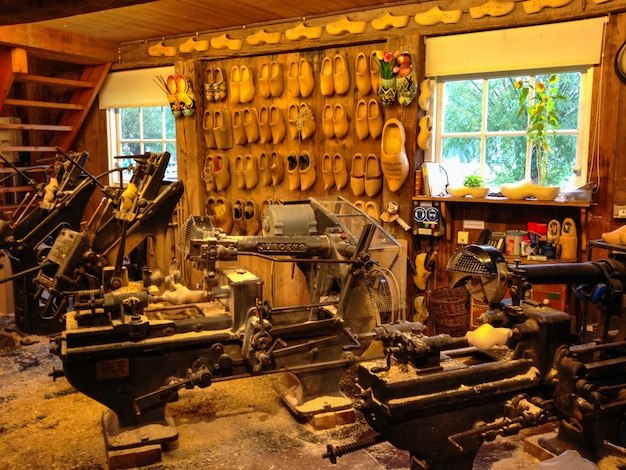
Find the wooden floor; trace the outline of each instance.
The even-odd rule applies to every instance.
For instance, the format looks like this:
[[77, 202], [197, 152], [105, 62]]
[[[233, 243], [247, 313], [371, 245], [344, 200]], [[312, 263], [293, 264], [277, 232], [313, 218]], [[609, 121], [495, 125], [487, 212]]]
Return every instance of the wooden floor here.
[[[325, 430], [316, 430], [311, 425], [297, 422], [284, 405], [274, 388], [274, 381], [279, 377], [270, 375], [215, 384], [205, 389], [181, 390], [179, 401], [167, 405], [179, 432], [177, 445], [161, 454], [162, 462], [144, 467], [148, 470], [210, 469], [215, 470], [336, 470], [408, 469], [410, 464], [408, 453], [385, 443], [342, 456], [335, 465], [322, 458], [328, 444], [345, 445], [370, 428], [357, 416], [356, 423]], [[33, 336], [23, 337], [13, 330], [11, 317], [0, 315], [0, 469], [16, 469], [103, 470], [108, 467], [100, 419], [104, 409], [100, 404], [78, 392], [63, 378], [53, 381], [48, 374], [61, 365], [57, 357], [49, 354], [49, 338]], [[520, 435], [499, 439], [482, 447], [474, 463], [474, 470], [535, 469], [538, 461], [524, 450], [524, 442], [531, 431], [525, 431]], [[615, 466], [602, 469], [619, 469]]]

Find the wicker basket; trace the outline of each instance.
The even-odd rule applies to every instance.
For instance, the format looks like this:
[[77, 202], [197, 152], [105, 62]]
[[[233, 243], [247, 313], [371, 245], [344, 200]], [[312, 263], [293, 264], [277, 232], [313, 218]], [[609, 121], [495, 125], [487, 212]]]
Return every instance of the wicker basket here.
[[431, 295], [429, 309], [435, 320], [436, 328], [436, 332], [440, 334], [444, 333], [453, 336], [464, 336], [469, 328], [470, 306], [470, 298], [468, 290], [464, 286], [455, 288], [444, 287], [436, 289]]

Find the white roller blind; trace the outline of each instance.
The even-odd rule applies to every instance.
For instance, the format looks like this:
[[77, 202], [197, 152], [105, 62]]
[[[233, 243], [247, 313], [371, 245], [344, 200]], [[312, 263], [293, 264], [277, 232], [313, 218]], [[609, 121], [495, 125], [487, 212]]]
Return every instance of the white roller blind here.
[[587, 65], [591, 65], [600, 63], [603, 32], [605, 17], [561, 23], [437, 37], [425, 39], [426, 51], [425, 73], [426, 77], [448, 76], [507, 71]]
[[170, 75], [174, 75], [174, 66], [115, 72], [108, 74], [99, 93], [99, 109], [135, 107], [165, 106], [169, 105], [166, 93], [153, 81], [157, 75], [161, 75], [165, 79]]

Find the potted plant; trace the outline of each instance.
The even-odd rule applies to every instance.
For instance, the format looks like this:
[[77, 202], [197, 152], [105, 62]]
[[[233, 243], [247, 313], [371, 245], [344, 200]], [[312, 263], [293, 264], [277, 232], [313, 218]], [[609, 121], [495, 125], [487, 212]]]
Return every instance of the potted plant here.
[[558, 88], [559, 75], [549, 75], [547, 82], [536, 81], [534, 86], [526, 79], [521, 79], [514, 82], [514, 86], [519, 92], [519, 107], [518, 116], [528, 115], [528, 123], [526, 132], [534, 153], [537, 173], [536, 185], [532, 180], [527, 179], [513, 183], [501, 185], [501, 194], [512, 199], [523, 199], [527, 197], [534, 197], [539, 200], [554, 200], [560, 191], [559, 186], [546, 186], [548, 161], [552, 152], [550, 142], [555, 130], [559, 128], [559, 115], [556, 106], [557, 101], [567, 99], [559, 93]]
[[521, 79], [513, 83], [515, 88], [519, 90], [519, 106], [518, 117], [527, 113], [528, 117], [527, 135], [535, 154], [537, 170], [537, 184], [544, 187], [546, 182], [547, 163], [552, 150], [550, 146], [550, 136], [559, 126], [559, 116], [556, 106], [557, 101], [566, 99], [563, 95], [559, 94], [557, 85], [560, 77], [553, 74], [548, 77], [547, 83], [537, 81], [533, 87], [527, 79]]
[[463, 187], [448, 187], [447, 190], [448, 194], [455, 197], [463, 197], [468, 196], [478, 198], [482, 198], [486, 197], [489, 191], [489, 187], [485, 187], [483, 178], [477, 175], [469, 175], [464, 178]]

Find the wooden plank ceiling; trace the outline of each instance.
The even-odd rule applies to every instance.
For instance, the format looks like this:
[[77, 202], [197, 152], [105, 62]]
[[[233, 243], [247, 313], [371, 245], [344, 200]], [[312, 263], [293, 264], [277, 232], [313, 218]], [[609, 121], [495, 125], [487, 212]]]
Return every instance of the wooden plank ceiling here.
[[[32, 0], [9, 0], [9, 5], [4, 5], [0, 14], [0, 24], [33, 23], [49, 28], [82, 35], [90, 38], [121, 43], [234, 28], [292, 19], [355, 11], [395, 4], [407, 3], [406, 0], [343, 0], [321, 1], [275, 0], [120, 0], [80, 1], [50, 0], [43, 2]], [[27, 8], [33, 2], [41, 6]], [[42, 4], [50, 4], [42, 9]]]

